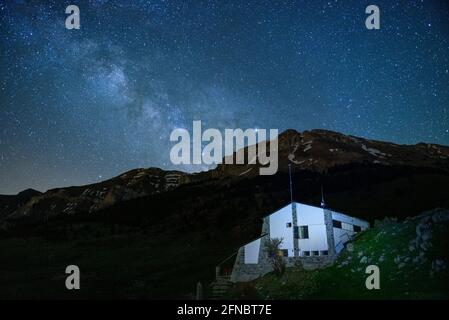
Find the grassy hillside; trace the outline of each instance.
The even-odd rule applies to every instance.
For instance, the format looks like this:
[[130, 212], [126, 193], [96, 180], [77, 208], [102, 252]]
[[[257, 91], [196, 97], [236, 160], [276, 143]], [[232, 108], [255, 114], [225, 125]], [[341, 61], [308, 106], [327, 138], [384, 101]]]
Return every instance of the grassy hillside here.
[[[449, 299], [449, 210], [434, 210], [400, 222], [390, 219], [385, 219], [373, 228], [362, 233], [350, 244], [344, 250], [333, 265], [324, 269], [312, 271], [306, 271], [298, 267], [288, 269], [282, 277], [270, 274], [250, 283], [237, 285], [235, 289], [230, 294], [230, 298], [294, 299]], [[365, 272], [366, 266], [374, 264], [380, 268], [380, 290], [366, 290], [365, 281], [368, 276]]]

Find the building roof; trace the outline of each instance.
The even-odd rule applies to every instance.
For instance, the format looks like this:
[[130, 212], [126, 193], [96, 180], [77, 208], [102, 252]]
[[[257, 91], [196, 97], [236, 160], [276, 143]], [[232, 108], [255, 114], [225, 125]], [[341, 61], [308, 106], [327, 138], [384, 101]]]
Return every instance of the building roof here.
[[252, 242], [257, 240], [263, 238], [263, 237], [268, 235], [268, 233], [265, 233], [260, 236], [251, 240], [251, 241], [245, 243], [241, 245], [241, 247], [246, 246], [248, 244], [252, 243]]
[[316, 206], [306, 204], [294, 201], [294, 202], [288, 204], [275, 210], [275, 211], [262, 217], [263, 218], [270, 216], [285, 208], [289, 206], [293, 203], [300, 205], [302, 205], [316, 208], [320, 209], [324, 209], [323, 208]]
[[368, 223], [366, 220], [356, 217], [353, 217], [344, 213], [338, 212], [326, 207], [327, 208], [323, 208], [319, 206], [316, 206], [298, 202], [294, 201], [294, 202], [288, 204], [278, 209], [273, 212], [262, 217], [262, 219], [272, 215], [285, 208], [289, 206], [291, 206], [292, 203], [299, 205], [311, 207], [323, 210], [328, 210], [332, 212], [356, 219]]

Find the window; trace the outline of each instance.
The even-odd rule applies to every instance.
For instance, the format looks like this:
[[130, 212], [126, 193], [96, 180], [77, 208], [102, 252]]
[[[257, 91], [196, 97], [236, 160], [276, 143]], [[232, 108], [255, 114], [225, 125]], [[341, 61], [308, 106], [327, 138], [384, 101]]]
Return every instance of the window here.
[[286, 227], [289, 228], [293, 227], [292, 226], [292, 224], [293, 223], [290, 222], [286, 223]]
[[333, 227], [336, 228], [340, 228], [340, 229], [342, 228], [342, 224], [341, 222], [336, 220], [332, 220], [333, 224]]
[[308, 226], [300, 226], [299, 229], [299, 238], [302, 239], [308, 239], [309, 237]]
[[328, 255], [328, 250], [324, 250], [320, 252], [320, 255], [324, 256]]
[[354, 225], [353, 228], [354, 232], [360, 232], [361, 231], [361, 227], [359, 226]]
[[312, 251], [313, 255], [314, 256], [318, 256], [319, 255], [319, 251]]
[[294, 229], [294, 238], [297, 239], [308, 239], [309, 237], [308, 226], [295, 226]]
[[303, 251], [303, 256], [310, 256], [310, 251]]

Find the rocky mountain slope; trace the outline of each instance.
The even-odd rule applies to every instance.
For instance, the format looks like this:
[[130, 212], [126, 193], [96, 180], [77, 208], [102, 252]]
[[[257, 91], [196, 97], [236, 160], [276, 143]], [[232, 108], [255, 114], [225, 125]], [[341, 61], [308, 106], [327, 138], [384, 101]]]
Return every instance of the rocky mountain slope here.
[[[0, 196], [0, 219], [10, 219], [30, 216], [43, 219], [60, 214], [68, 215], [85, 212], [92, 213], [124, 201], [171, 191], [181, 185], [192, 183], [210, 184], [218, 180], [224, 183], [231, 181], [255, 178], [259, 173], [259, 164], [253, 159], [247, 159], [251, 163], [246, 165], [223, 164], [212, 170], [197, 174], [189, 174], [178, 171], [166, 171], [156, 168], [131, 170], [117, 177], [99, 183], [83, 186], [52, 189], [42, 194], [28, 191], [20, 193], [16, 196]], [[288, 130], [279, 135], [279, 173], [287, 172], [288, 164], [292, 164], [295, 172], [314, 172], [320, 174], [326, 174], [330, 169], [351, 166], [406, 167], [432, 170], [449, 173], [449, 147], [432, 144], [402, 145], [360, 138], [324, 130], [316, 130], [301, 132]], [[248, 148], [237, 151], [247, 154]]]
[[41, 192], [32, 189], [28, 189], [21, 192], [16, 195], [0, 195], [0, 219], [6, 217], [27, 203], [34, 197], [36, 197], [42, 194]]
[[[325, 172], [334, 167], [357, 163], [376, 164], [387, 166], [400, 166], [405, 165], [409, 166], [433, 168], [449, 171], [449, 147], [433, 144], [420, 143], [415, 145], [400, 145], [392, 143], [372, 140], [351, 136], [344, 135], [339, 133], [325, 130], [316, 129], [311, 131], [298, 132], [294, 130], [288, 130], [280, 134], [278, 142], [279, 154], [279, 169], [286, 172], [289, 164], [295, 165], [295, 170], [309, 170], [319, 172]], [[240, 166], [232, 165], [220, 165], [219, 170], [227, 174], [240, 175], [257, 175], [258, 171], [253, 164]], [[248, 153], [248, 148], [239, 152]]]
[[71, 215], [76, 213], [87, 212], [91, 213], [123, 201], [169, 191], [179, 186], [188, 175], [182, 172], [176, 171], [166, 171], [156, 168], [150, 168], [148, 169], [137, 169], [126, 172], [119, 176], [99, 183], [83, 186], [52, 189], [44, 193], [37, 192], [31, 193], [27, 191], [28, 198], [24, 198], [22, 192], [15, 196], [8, 196], [17, 202], [20, 198], [24, 200], [12, 210], [5, 210], [2, 215], [5, 218], [11, 219], [30, 216], [37, 218], [39, 217], [45, 219], [60, 214]]

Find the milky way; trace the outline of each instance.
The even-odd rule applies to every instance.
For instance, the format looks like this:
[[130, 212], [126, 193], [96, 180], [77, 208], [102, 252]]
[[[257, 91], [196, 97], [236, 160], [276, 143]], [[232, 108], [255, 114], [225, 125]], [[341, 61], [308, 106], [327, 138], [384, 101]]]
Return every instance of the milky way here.
[[[0, 1], [1, 18], [0, 71], [0, 193], [14, 193], [29, 187], [44, 190], [55, 187], [90, 183], [106, 179], [133, 168], [155, 166], [173, 170], [169, 157], [171, 130], [178, 127], [190, 129], [193, 120], [202, 120], [203, 126], [218, 128], [270, 128], [303, 130], [321, 128], [364, 137], [401, 143], [429, 142], [449, 145], [449, 10], [445, 1], [291, 1], [128, 1]], [[65, 7], [71, 3], [80, 7], [81, 29], [65, 29]], [[381, 15], [381, 30], [367, 30], [365, 9], [370, 3], [379, 6]], [[187, 168], [175, 169], [200, 170], [205, 167]]]

